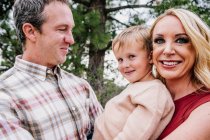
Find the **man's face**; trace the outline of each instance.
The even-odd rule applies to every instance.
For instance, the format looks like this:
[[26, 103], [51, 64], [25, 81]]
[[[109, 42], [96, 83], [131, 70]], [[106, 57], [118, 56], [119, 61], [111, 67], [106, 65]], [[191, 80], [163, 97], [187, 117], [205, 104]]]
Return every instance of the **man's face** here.
[[60, 2], [51, 2], [50, 4], [46, 6], [43, 12], [44, 16], [45, 16], [46, 20], [41, 27], [41, 32], [36, 32], [36, 43], [33, 54], [35, 59], [37, 58], [38, 62], [36, 62], [36, 63], [49, 67], [54, 67], [54, 66], [65, 62], [67, 53], [68, 53], [68, 47], [73, 44], [74, 44], [74, 38], [73, 40], [72, 30], [74, 26], [74, 22], [71, 10], [70, 9], [67, 5]]

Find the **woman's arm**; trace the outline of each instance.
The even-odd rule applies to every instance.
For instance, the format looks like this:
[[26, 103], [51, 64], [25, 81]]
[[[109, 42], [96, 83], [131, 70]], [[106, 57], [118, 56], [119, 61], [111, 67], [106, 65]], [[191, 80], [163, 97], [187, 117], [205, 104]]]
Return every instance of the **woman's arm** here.
[[186, 121], [182, 124], [169, 135], [163, 140], [210, 140], [210, 102], [204, 103], [206, 104], [201, 105], [193, 111], [192, 112]]

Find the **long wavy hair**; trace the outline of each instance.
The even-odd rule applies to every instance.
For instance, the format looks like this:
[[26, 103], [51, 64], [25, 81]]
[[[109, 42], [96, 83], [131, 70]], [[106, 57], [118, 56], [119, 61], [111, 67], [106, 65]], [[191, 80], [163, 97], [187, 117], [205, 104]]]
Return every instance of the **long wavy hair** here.
[[[155, 26], [163, 17], [170, 15], [176, 16], [181, 22], [185, 30], [191, 41], [193, 46], [196, 53], [196, 56], [194, 65], [191, 71], [192, 71], [192, 75], [191, 79], [193, 83], [197, 84], [201, 84], [210, 89], [210, 30], [208, 26], [194, 13], [190, 11], [183, 9], [176, 9], [172, 8], [167, 10], [161, 15], [157, 18], [151, 27], [150, 33], [150, 37], [152, 38], [152, 34]], [[160, 75], [159, 75], [157, 71], [157, 76], [162, 79]]]

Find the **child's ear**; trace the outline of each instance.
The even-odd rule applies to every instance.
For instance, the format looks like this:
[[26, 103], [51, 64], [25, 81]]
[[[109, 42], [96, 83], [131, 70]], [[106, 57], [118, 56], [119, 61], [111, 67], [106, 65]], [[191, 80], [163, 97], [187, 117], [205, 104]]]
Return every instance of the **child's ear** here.
[[32, 41], [33, 43], [36, 39], [36, 38], [35, 34], [36, 30], [34, 26], [32, 24], [28, 23], [24, 23], [22, 27], [22, 31], [24, 32], [26, 39], [28, 39]]
[[148, 58], [149, 58], [149, 63], [152, 64], [153, 64], [152, 57], [152, 53], [154, 52], [151, 51]]

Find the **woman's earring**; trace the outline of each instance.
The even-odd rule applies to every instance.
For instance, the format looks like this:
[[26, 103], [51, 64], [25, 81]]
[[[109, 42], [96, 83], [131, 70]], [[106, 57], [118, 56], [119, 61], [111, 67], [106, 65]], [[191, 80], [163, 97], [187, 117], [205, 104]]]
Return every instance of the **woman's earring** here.
[[155, 77], [157, 77], [157, 73], [156, 66], [154, 64], [152, 67], [152, 75]]

